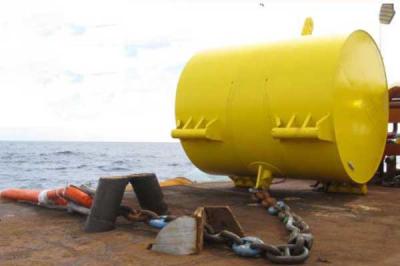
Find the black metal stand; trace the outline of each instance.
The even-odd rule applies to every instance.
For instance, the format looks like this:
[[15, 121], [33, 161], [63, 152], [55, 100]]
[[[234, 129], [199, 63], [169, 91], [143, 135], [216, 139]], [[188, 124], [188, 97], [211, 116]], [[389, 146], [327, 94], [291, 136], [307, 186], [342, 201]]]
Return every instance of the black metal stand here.
[[168, 206], [164, 201], [162, 192], [156, 176], [157, 175], [151, 173], [149, 174], [137, 174], [118, 177], [100, 178], [94, 199], [94, 201], [85, 225], [85, 232], [103, 232], [113, 230], [115, 227], [115, 223], [118, 216], [121, 204], [127, 184], [131, 183], [141, 208], [152, 211], [160, 215], [168, 213]]

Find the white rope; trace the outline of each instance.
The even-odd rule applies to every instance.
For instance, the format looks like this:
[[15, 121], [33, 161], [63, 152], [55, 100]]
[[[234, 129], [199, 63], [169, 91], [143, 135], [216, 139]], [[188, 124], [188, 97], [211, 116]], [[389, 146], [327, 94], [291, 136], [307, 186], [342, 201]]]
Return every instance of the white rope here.
[[44, 190], [40, 192], [38, 196], [38, 204], [41, 205], [51, 205], [53, 202], [52, 201], [48, 199], [47, 192], [48, 194], [49, 190]]

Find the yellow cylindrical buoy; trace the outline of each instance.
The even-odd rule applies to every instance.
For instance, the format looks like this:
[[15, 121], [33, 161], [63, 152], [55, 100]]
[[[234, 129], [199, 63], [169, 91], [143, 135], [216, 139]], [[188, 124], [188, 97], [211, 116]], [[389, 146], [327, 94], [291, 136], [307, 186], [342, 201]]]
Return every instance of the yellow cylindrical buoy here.
[[325, 182], [334, 181], [364, 184], [372, 178], [381, 160], [386, 140], [388, 116], [388, 95], [385, 71], [380, 52], [371, 36], [364, 31], [359, 30], [345, 36], [331, 37], [319, 37], [309, 36], [282, 42], [207, 51], [197, 54], [188, 62], [181, 75], [176, 96], [176, 128], [172, 132], [173, 138], [179, 138], [186, 153], [193, 163], [205, 172], [230, 176], [238, 183], [251, 179], [253, 184], [264, 181], [266, 187], [271, 177], [285, 176], [293, 178], [313, 179]]

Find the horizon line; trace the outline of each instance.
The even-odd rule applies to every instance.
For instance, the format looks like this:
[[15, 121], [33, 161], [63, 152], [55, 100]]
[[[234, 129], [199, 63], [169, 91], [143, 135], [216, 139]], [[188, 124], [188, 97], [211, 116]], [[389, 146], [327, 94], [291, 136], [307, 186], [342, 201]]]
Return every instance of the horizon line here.
[[171, 141], [153, 141], [149, 140], [143, 141], [128, 141], [108, 140], [16, 140], [4, 139], [0, 139], [0, 142], [83, 142], [102, 143], [179, 143], [179, 141], [169, 140]]

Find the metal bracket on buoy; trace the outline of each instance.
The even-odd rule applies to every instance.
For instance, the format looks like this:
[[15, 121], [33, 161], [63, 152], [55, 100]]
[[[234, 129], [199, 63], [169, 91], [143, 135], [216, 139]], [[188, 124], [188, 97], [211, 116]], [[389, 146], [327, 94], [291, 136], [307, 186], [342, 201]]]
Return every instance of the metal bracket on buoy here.
[[303, 36], [312, 35], [314, 27], [314, 23], [312, 17], [307, 17], [304, 21], [304, 22], [301, 34]]
[[334, 142], [334, 136], [333, 129], [331, 125], [331, 116], [329, 113], [325, 115], [313, 123], [311, 113], [308, 113], [302, 123], [296, 125], [298, 118], [298, 114], [293, 114], [285, 125], [281, 118], [275, 115], [275, 121], [276, 127], [272, 128], [271, 134], [273, 138], [281, 140], [319, 140], [323, 141]]
[[258, 189], [268, 189], [270, 186], [272, 182], [272, 178], [273, 179], [271, 171], [267, 169], [262, 165], [260, 165], [258, 166], [258, 170], [255, 188]]
[[219, 122], [218, 118], [210, 119], [205, 119], [202, 115], [196, 122], [191, 116], [184, 122], [181, 120], [177, 120], [177, 128], [171, 131], [171, 135], [173, 138], [186, 139], [197, 139], [213, 141], [222, 141], [222, 138], [219, 126]]

